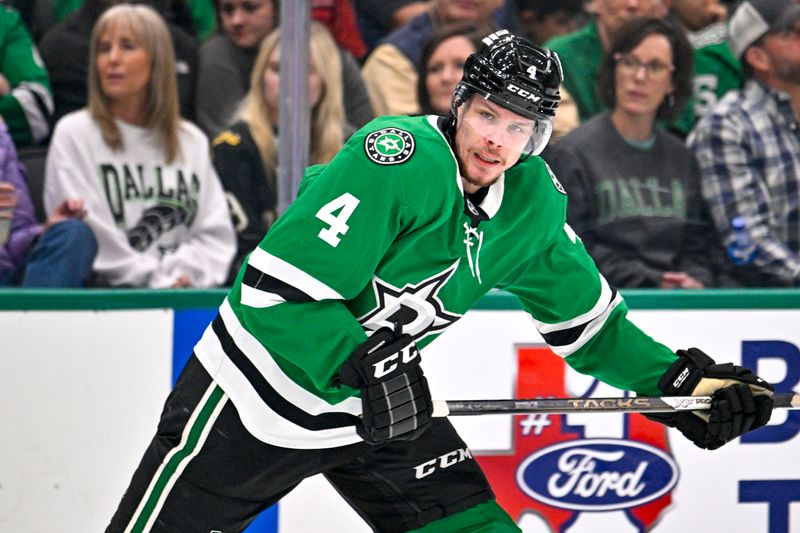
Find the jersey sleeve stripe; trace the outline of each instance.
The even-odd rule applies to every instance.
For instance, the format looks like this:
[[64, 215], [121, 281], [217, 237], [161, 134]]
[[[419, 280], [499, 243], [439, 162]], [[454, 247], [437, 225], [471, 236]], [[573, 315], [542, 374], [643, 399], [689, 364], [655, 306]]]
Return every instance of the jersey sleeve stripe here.
[[[560, 330], [543, 333], [541, 334], [549, 346], [563, 346], [571, 344], [577, 341], [581, 335], [591, 323], [590, 321], [575, 326]], [[616, 289], [612, 289], [611, 300], [608, 305], [610, 305], [617, 293]]]
[[268, 405], [270, 409], [284, 418], [305, 429], [312, 430], [321, 430], [356, 425], [357, 417], [347, 413], [326, 413], [318, 415], [311, 415], [298, 407], [280, 395], [236, 344], [228, 332], [222, 319], [219, 315], [212, 323], [212, 328], [229, 359], [249, 381], [263, 402]]
[[242, 293], [241, 302], [245, 305], [257, 308], [266, 308], [286, 301], [299, 302], [308, 302], [313, 301], [312, 297], [293, 286], [289, 285], [278, 279], [263, 272], [249, 264], [245, 266], [245, 271], [242, 281]]
[[343, 296], [334, 290], [307, 273], [285, 261], [257, 247], [251, 254], [248, 261], [248, 265], [263, 273], [272, 277], [290, 287], [291, 287], [317, 301], [329, 299], [344, 300]]
[[616, 295], [616, 290], [611, 288], [603, 276], [600, 274], [601, 293], [592, 309], [585, 313], [569, 320], [560, 323], [550, 324], [538, 321], [534, 319], [534, 323], [538, 331], [543, 335], [548, 333], [561, 331], [577, 327], [588, 323], [598, 317], [607, 310], [607, 308], [614, 299]]
[[554, 345], [547, 341], [552, 351], [558, 355], [564, 357], [568, 356], [580, 349], [600, 331], [605, 324], [612, 312], [622, 301], [622, 297], [614, 290], [612, 300], [603, 311], [601, 314], [587, 323], [582, 327], [580, 332], [574, 340], [568, 336], [563, 339], [554, 338], [556, 342], [572, 341], [566, 344]]

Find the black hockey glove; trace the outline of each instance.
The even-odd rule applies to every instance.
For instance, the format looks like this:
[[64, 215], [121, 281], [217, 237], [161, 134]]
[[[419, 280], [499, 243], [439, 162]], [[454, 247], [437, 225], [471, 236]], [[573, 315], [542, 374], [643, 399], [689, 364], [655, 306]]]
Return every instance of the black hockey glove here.
[[377, 331], [356, 349], [340, 370], [340, 382], [353, 388], [360, 389], [362, 401], [362, 423], [356, 426], [359, 435], [368, 443], [379, 444], [392, 440], [412, 440], [421, 435], [430, 421], [432, 413], [432, 402], [426, 379], [420, 366], [420, 354], [411, 336], [407, 334], [396, 334], [387, 327]]
[[774, 390], [772, 386], [752, 373], [749, 369], [731, 364], [715, 364], [713, 359], [697, 348], [677, 351], [678, 359], [659, 380], [658, 387], [668, 396], [712, 396], [711, 410], [705, 411], [651, 414], [646, 417], [676, 428], [697, 446], [706, 449], [716, 449], [747, 432], [762, 427], [769, 421], [773, 406], [771, 395]]

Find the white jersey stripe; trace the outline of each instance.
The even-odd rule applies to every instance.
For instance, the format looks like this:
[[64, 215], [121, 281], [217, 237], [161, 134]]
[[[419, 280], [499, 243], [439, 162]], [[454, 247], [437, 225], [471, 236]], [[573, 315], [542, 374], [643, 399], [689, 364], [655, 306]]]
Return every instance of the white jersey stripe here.
[[575, 352], [583, 346], [598, 333], [606, 322], [613, 309], [623, 301], [621, 296], [618, 292], [614, 298], [600, 315], [588, 323], [577, 340], [569, 345], [557, 346], [550, 346], [551, 350], [559, 356], [565, 357]]
[[244, 305], [255, 308], [267, 308], [285, 302], [286, 300], [277, 294], [255, 289], [249, 286], [242, 284], [241, 287], [241, 303]]
[[612, 291], [604, 277], [600, 274], [601, 291], [600, 295], [592, 309], [585, 313], [569, 320], [560, 323], [550, 324], [538, 321], [534, 319], [534, 323], [538, 331], [543, 334], [553, 333], [552, 332], [570, 329], [591, 321], [597, 318], [608, 310], [608, 308], [612, 303]]
[[317, 301], [328, 299], [344, 300], [343, 296], [323, 283], [298, 268], [258, 247], [251, 254], [247, 264], [301, 291]]
[[[361, 442], [353, 426], [320, 430], [308, 430], [284, 418], [266, 404], [250, 382], [227, 356], [212, 328], [208, 328], [195, 348], [195, 354], [212, 377], [226, 392], [237, 409], [244, 425], [252, 435], [262, 441], [273, 445], [292, 448], [311, 449], [339, 446]], [[297, 407], [312, 415], [341, 412], [357, 415], [361, 413], [361, 400], [353, 397], [333, 406], [296, 384], [280, 369], [264, 346], [242, 327], [226, 299], [220, 307], [220, 313], [226, 329], [237, 346], [265, 378], [277, 393]]]
[[226, 328], [234, 342], [275, 390], [279, 394], [293, 405], [312, 415], [335, 412], [346, 412], [357, 416], [361, 414], [361, 402], [359, 398], [351, 397], [336, 405], [332, 405], [298, 385], [282, 371], [266, 348], [250, 333], [241, 325], [226, 298], [220, 307], [220, 313]]

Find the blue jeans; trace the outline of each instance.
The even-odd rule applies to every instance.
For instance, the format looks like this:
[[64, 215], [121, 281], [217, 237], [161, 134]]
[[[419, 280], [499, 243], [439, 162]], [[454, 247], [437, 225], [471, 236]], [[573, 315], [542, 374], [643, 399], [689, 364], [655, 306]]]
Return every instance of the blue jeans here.
[[18, 284], [23, 287], [58, 288], [73, 288], [85, 286], [90, 278], [94, 259], [97, 253], [97, 241], [92, 231], [86, 223], [81, 220], [69, 219], [48, 228], [41, 236], [28, 255], [26, 263], [23, 267]]

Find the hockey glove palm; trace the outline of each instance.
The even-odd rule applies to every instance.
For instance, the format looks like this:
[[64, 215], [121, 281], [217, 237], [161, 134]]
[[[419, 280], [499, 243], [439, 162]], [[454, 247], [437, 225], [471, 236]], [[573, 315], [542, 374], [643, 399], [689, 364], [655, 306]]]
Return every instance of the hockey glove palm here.
[[771, 395], [774, 390], [772, 386], [752, 373], [749, 369], [731, 364], [715, 364], [713, 359], [697, 348], [677, 351], [678, 359], [659, 380], [658, 387], [668, 396], [712, 396], [710, 411], [684, 412], [646, 415], [652, 419], [676, 428], [701, 449], [716, 449], [747, 432], [763, 426], [770, 420], [773, 404]]
[[426, 379], [420, 366], [420, 354], [411, 336], [407, 334], [396, 335], [387, 327], [376, 332], [366, 341], [360, 345], [343, 365], [340, 372], [341, 383], [360, 390], [362, 402], [362, 424], [357, 426], [358, 433], [367, 443], [378, 444], [392, 440], [413, 440], [421, 434], [430, 422], [432, 411], [432, 402]]

